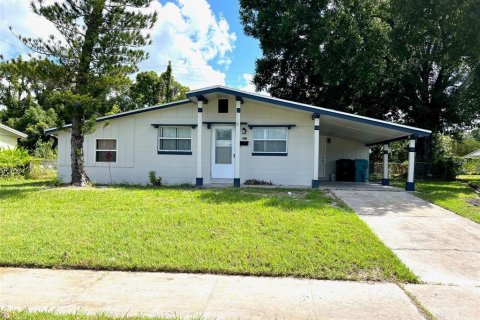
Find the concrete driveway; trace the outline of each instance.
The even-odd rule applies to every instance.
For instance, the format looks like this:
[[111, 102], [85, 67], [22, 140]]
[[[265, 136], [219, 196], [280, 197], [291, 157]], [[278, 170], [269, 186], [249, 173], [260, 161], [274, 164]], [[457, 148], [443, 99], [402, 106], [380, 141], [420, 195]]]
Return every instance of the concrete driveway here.
[[476, 223], [416, 197], [412, 194], [396, 189], [386, 189], [382, 191], [359, 189], [355, 190], [331, 190], [357, 213], [363, 219], [384, 243], [394, 251], [397, 255], [425, 284], [421, 285], [408, 285], [404, 287], [418, 298], [434, 315], [441, 319], [480, 319], [480, 225]]

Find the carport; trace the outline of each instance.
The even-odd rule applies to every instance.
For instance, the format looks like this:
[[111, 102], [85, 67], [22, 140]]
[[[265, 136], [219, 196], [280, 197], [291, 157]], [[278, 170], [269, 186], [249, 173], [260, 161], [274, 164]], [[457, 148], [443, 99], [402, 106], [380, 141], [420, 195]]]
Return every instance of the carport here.
[[363, 143], [369, 147], [377, 145], [383, 145], [383, 171], [382, 186], [389, 186], [389, 143], [402, 140], [409, 140], [408, 149], [408, 172], [405, 190], [410, 191], [415, 191], [414, 173], [415, 165], [415, 147], [417, 138], [429, 136], [431, 131], [414, 127], [399, 124], [341, 112], [327, 109], [319, 108], [321, 110], [319, 120], [320, 135], [325, 135], [347, 139]]

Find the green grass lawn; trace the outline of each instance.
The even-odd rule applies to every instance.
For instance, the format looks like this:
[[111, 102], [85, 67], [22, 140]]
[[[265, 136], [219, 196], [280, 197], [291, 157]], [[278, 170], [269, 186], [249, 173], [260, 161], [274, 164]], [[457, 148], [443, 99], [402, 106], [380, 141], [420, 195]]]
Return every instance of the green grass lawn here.
[[461, 175], [457, 177], [457, 180], [459, 180], [470, 185], [471, 186], [477, 188], [475, 189], [480, 189], [480, 175]]
[[[182, 319], [177, 317], [173, 318], [155, 317], [154, 318], [144, 317], [113, 317], [106, 314], [92, 315], [86, 315], [81, 313], [73, 314], [57, 314], [49, 312], [31, 312], [27, 310], [19, 311], [5, 311], [0, 310], [0, 319], [17, 320], [178, 320]], [[203, 318], [188, 318], [194, 320], [196, 319], [200, 320]]]
[[91, 188], [51, 187], [48, 181], [0, 180], [0, 265], [41, 267], [190, 272], [303, 277], [327, 279], [416, 281], [416, 277], [399, 260], [350, 209], [328, 197], [319, 191], [251, 188], [237, 188], [214, 189], [126, 187]]
[[[480, 176], [471, 175], [469, 176], [459, 176], [458, 181], [416, 181], [416, 195], [421, 198], [451, 211], [457, 214], [465, 217], [478, 223], [480, 223], [480, 201], [479, 197], [472, 188], [468, 186], [467, 182], [480, 184]], [[395, 186], [404, 187], [404, 182], [396, 181]]]

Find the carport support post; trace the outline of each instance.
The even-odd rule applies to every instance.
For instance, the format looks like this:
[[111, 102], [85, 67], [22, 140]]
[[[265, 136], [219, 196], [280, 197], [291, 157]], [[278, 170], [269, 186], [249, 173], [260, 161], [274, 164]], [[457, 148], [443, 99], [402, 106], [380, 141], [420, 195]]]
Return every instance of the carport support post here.
[[235, 134], [235, 142], [234, 151], [235, 149], [234, 157], [235, 155], [234, 162], [234, 187], [240, 187], [240, 142], [241, 138], [240, 133], [241, 120], [240, 117], [242, 97], [236, 97], [236, 111]]
[[384, 144], [383, 149], [383, 174], [382, 185], [384, 186], [388, 186], [389, 184], [389, 172], [388, 161], [389, 151], [388, 144]]
[[312, 188], [318, 188], [319, 186], [319, 174], [318, 176], [319, 170], [319, 146], [320, 138], [319, 134], [320, 130], [320, 114], [315, 114], [313, 115], [314, 121], [314, 152], [313, 171]]
[[409, 147], [408, 152], [409, 150], [408, 159], [408, 171], [407, 180], [405, 188], [406, 191], [415, 191], [414, 175], [415, 157], [415, 150], [416, 136], [411, 135], [409, 139]]
[[202, 137], [203, 115], [203, 100], [199, 99], [197, 103], [197, 165], [196, 186], [198, 187], [202, 187], [203, 185], [202, 166]]

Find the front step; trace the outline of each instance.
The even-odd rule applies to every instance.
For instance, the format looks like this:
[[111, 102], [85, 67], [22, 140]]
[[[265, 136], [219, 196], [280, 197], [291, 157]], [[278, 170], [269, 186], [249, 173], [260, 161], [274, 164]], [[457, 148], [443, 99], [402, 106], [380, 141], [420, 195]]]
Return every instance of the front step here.
[[232, 183], [233, 185], [233, 178], [212, 178], [211, 180], [210, 178], [210, 183], [213, 184], [214, 184], [221, 183], [219, 184]]
[[209, 183], [205, 186], [210, 187], [232, 187], [234, 183], [234, 179], [232, 178], [216, 178], [214, 179], [210, 179]]

